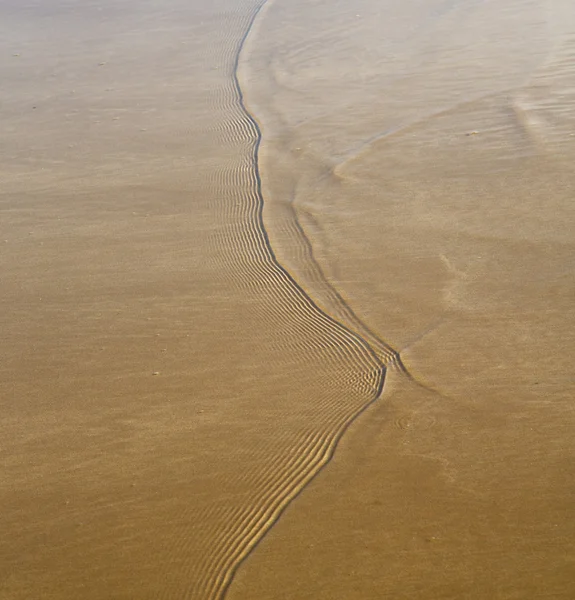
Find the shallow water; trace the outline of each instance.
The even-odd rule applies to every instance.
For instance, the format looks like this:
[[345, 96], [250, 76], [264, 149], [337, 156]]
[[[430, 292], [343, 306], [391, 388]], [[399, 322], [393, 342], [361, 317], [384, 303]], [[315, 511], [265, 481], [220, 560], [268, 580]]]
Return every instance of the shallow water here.
[[376, 2], [222, 1], [208, 4], [172, 2], [12, 5], [3, 7], [1, 148], [2, 160], [2, 419], [3, 461], [0, 561], [1, 598], [461, 598], [573, 597], [575, 585], [571, 546], [573, 535], [573, 412], [569, 358], [573, 351], [572, 170], [574, 16], [567, 2]]

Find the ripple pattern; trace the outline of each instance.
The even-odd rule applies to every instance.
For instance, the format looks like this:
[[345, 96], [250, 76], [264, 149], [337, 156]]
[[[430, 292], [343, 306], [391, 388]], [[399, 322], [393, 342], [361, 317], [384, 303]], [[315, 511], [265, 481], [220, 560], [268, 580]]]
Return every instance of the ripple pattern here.
[[[227, 71], [227, 82], [213, 99], [214, 108], [226, 116], [215, 132], [222, 145], [222, 156], [229, 156], [229, 163], [214, 168], [212, 185], [219, 190], [220, 202], [212, 207], [222, 225], [212, 238], [214, 257], [224, 257], [229, 264], [218, 266], [230, 284], [259, 299], [258, 318], [277, 334], [272, 342], [282, 348], [283, 354], [313, 355], [312, 362], [332, 365], [336, 376], [326, 383], [321, 394], [308, 400], [309, 426], [300, 428], [296, 436], [292, 430], [270, 434], [274, 439], [255, 451], [275, 456], [268, 469], [255, 468], [242, 476], [245, 493], [241, 506], [230, 507], [218, 501], [202, 521], [213, 525], [198, 528], [197, 534], [204, 540], [205, 552], [201, 560], [190, 566], [190, 585], [185, 597], [215, 600], [224, 597], [238, 568], [287, 507], [331, 459], [339, 441], [351, 423], [382, 395], [387, 367], [394, 366], [409, 377], [398, 353], [365, 326], [337, 291], [327, 281], [313, 255], [313, 250], [294, 213], [293, 226], [300, 232], [302, 260], [328, 288], [333, 312], [324, 311], [276, 257], [265, 227], [263, 215], [264, 200], [258, 159], [262, 133], [258, 123], [247, 107], [238, 73], [241, 56], [254, 25], [267, 1], [260, 1], [237, 14], [243, 34], [231, 48], [221, 50]], [[185, 552], [185, 540], [178, 544], [179, 551]]]

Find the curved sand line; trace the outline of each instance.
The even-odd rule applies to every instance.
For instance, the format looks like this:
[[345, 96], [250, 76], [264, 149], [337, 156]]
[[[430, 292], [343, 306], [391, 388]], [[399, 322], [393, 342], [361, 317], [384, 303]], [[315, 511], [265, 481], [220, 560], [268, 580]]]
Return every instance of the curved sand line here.
[[290, 349], [295, 352], [310, 351], [304, 340], [310, 338], [323, 347], [326, 359], [336, 360], [356, 372], [353, 380], [343, 382], [351, 392], [359, 388], [364, 400], [355, 403], [346, 395], [339, 403], [331, 397], [313, 399], [315, 411], [322, 415], [321, 429], [312, 431], [295, 445], [292, 440], [289, 450], [292, 459], [278, 461], [273, 471], [248, 475], [251, 483], [250, 501], [228, 516], [226, 531], [215, 531], [201, 563], [196, 565], [197, 579], [188, 597], [216, 599], [224, 597], [237, 570], [289, 505], [330, 461], [339, 442], [351, 423], [382, 395], [387, 368], [393, 368], [417, 385], [427, 388], [412, 377], [402, 362], [399, 353], [381, 339], [364, 324], [334, 286], [329, 282], [314, 255], [312, 246], [301, 225], [294, 208], [293, 223], [299, 234], [302, 250], [317, 280], [327, 291], [333, 315], [321, 308], [277, 258], [268, 235], [263, 218], [264, 201], [259, 163], [259, 154], [262, 137], [260, 126], [247, 107], [239, 77], [240, 59], [257, 18], [269, 0], [263, 0], [256, 5], [246, 19], [245, 30], [231, 56], [231, 84], [225, 91], [227, 97], [220, 98], [219, 103], [230, 115], [229, 125], [223, 125], [221, 132], [223, 139], [238, 142], [245, 146], [247, 156], [240, 160], [240, 168], [219, 172], [218, 179], [240, 193], [240, 203], [237, 196], [216, 210], [223, 211], [226, 224], [226, 241], [234, 250], [233, 262], [239, 266], [243, 275], [242, 285], [257, 291], [263, 287], [270, 297], [265, 300], [263, 319], [286, 321], [282, 311], [287, 309], [288, 327], [300, 333], [304, 343]]
[[[262, 135], [259, 125], [246, 106], [238, 74], [241, 55], [257, 17], [267, 1], [256, 4], [249, 16], [244, 34], [239, 41], [232, 59], [232, 82], [229, 108], [233, 121], [223, 133], [225, 137], [247, 143], [249, 161], [233, 173], [221, 173], [222, 177], [242, 192], [242, 202], [223, 207], [228, 216], [227, 241], [246, 252], [237, 252], [235, 262], [240, 264], [245, 279], [256, 288], [263, 281], [295, 319], [295, 326], [304, 335], [325, 340], [327, 354], [354, 367], [358, 374], [354, 384], [364, 391], [365, 401], [359, 405], [336, 406], [330, 398], [313, 400], [316, 407], [327, 415], [321, 431], [310, 432], [306, 441], [298, 445], [292, 459], [283, 464], [268, 479], [268, 474], [254, 475], [254, 496], [247, 506], [235, 510], [226, 531], [216, 532], [198, 570], [198, 579], [189, 591], [189, 597], [214, 599], [224, 597], [238, 568], [291, 502], [331, 459], [339, 441], [351, 423], [381, 396], [385, 379], [387, 363], [401, 364], [397, 353], [385, 345], [388, 360], [382, 361], [379, 354], [362, 335], [322, 310], [278, 260], [271, 245], [263, 219], [264, 202], [258, 158]], [[344, 313], [354, 315], [341, 297], [334, 291]], [[267, 486], [258, 493], [258, 482], [266, 479]], [[273, 306], [266, 306], [275, 315], [278, 310]]]

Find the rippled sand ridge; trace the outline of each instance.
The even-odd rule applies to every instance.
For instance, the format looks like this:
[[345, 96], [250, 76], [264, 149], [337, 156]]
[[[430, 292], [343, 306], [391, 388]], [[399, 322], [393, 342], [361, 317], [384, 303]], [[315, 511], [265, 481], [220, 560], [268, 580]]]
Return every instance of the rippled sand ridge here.
[[575, 16], [567, 1], [423, 2], [235, 0], [72, 3], [54, 0], [43, 3], [5, 3], [0, 10], [6, 28], [1, 45], [0, 179], [2, 297], [0, 354], [2, 423], [0, 598], [206, 598], [571, 598], [575, 594], [572, 371], [573, 335], [573, 159]]

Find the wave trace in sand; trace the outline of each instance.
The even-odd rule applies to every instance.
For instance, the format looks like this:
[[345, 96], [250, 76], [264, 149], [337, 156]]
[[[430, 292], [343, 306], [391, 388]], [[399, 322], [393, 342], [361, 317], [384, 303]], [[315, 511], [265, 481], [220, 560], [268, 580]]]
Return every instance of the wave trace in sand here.
[[[327, 281], [313, 254], [313, 250], [294, 213], [293, 225], [300, 232], [302, 253], [316, 278], [327, 288], [335, 316], [326, 313], [278, 261], [270, 242], [263, 219], [264, 202], [258, 157], [262, 134], [257, 121], [247, 108], [238, 73], [242, 52], [256, 20], [267, 2], [260, 2], [252, 9], [245, 26], [245, 31], [230, 59], [232, 84], [219, 102], [229, 113], [230, 119], [222, 136], [224, 140], [242, 144], [246, 155], [241, 165], [220, 175], [241, 196], [240, 200], [219, 208], [228, 223], [226, 235], [218, 241], [233, 250], [232, 262], [240, 269], [245, 285], [265, 288], [266, 300], [262, 307], [263, 318], [288, 320], [287, 327], [300, 329], [303, 341], [309, 335], [322, 343], [328, 361], [340, 361], [357, 376], [345, 382], [350, 394], [342, 398], [309, 399], [324, 416], [322, 431], [309, 431], [308, 436], [286, 451], [292, 458], [278, 460], [277, 469], [271, 477], [261, 476], [254, 484], [252, 501], [229, 518], [228, 531], [215, 534], [198, 574], [197, 583], [189, 593], [192, 598], [220, 598], [224, 596], [238, 567], [289, 504], [329, 461], [338, 443], [348, 426], [372, 403], [380, 397], [383, 388], [387, 366], [394, 366], [410, 378], [398, 353], [365, 326], [337, 291]], [[314, 349], [304, 344], [292, 351], [309, 351]]]

